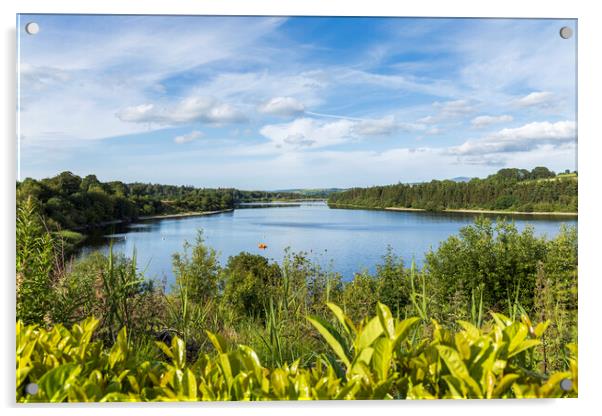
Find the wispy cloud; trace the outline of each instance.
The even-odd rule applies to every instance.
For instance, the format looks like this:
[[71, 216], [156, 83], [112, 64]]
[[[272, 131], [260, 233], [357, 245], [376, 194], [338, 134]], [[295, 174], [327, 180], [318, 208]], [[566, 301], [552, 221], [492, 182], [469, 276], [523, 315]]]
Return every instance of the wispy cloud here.
[[230, 104], [221, 102], [213, 97], [202, 97], [189, 97], [166, 107], [160, 108], [153, 104], [143, 104], [131, 107], [127, 107], [117, 112], [116, 115], [121, 121], [139, 123], [155, 123], [161, 125], [169, 125], [186, 124], [198, 122], [214, 124], [231, 123], [241, 123], [247, 121], [246, 116], [238, 109]]
[[339, 118], [335, 121], [324, 121], [306, 117], [296, 119], [289, 123], [266, 125], [260, 129], [260, 133], [267, 138], [278, 148], [315, 148], [331, 146], [354, 140], [376, 137], [390, 136], [401, 131], [420, 131], [425, 130], [425, 126], [419, 124], [403, 123], [397, 122], [393, 116], [388, 116], [378, 119], [353, 119]]
[[195, 130], [187, 134], [176, 136], [173, 141], [177, 144], [182, 144], [190, 142], [200, 138], [203, 136], [203, 133], [199, 131]]
[[273, 115], [284, 116], [293, 116], [301, 114], [305, 111], [305, 106], [301, 102], [296, 99], [292, 97], [275, 97], [261, 104], [258, 109], [261, 113]]
[[554, 98], [554, 94], [550, 92], [546, 91], [539, 92], [532, 92], [525, 96], [520, 98], [516, 101], [519, 106], [527, 107], [534, 106], [538, 106], [549, 105]]
[[455, 100], [441, 102], [435, 101], [432, 105], [436, 112], [434, 115], [429, 115], [419, 119], [418, 121], [423, 123], [432, 124], [459, 118], [473, 113], [475, 110], [470, 101], [465, 99]]
[[557, 146], [569, 142], [574, 142], [576, 139], [576, 124], [572, 121], [560, 121], [555, 123], [545, 122], [535, 122], [527, 124], [517, 128], [506, 128], [478, 140], [470, 140], [463, 143], [462, 145], [450, 148], [450, 153], [461, 156], [488, 155], [499, 153], [522, 152], [526, 152], [543, 145], [550, 145]]
[[482, 128], [494, 124], [509, 122], [513, 121], [514, 118], [510, 115], [504, 115], [494, 116], [485, 115], [481, 116], [478, 116], [472, 119], [471, 122], [472, 126], [476, 128]]

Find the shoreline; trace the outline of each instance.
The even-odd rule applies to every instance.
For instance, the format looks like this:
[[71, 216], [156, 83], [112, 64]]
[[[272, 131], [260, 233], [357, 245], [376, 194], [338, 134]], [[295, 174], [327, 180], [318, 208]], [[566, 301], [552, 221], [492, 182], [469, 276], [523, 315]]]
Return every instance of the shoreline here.
[[522, 215], [545, 216], [571, 216], [578, 217], [578, 212], [545, 212], [537, 211], [529, 212], [513, 211], [491, 210], [465, 209], [448, 209], [441, 212], [473, 213], [499, 214], [518, 215]]
[[520, 215], [535, 216], [549, 216], [572, 217], [578, 217], [578, 212], [542, 212], [538, 211], [530, 212], [514, 211], [492, 210], [468, 209], [449, 209], [433, 211], [427, 211], [427, 209], [403, 207], [385, 207], [383, 208], [369, 207], [347, 204], [333, 204], [328, 207], [337, 208], [349, 208], [358, 209], [381, 210], [390, 211], [413, 212], [453, 213], [480, 214]]
[[205, 216], [214, 215], [222, 213], [230, 212], [235, 209], [231, 208], [229, 209], [220, 210], [214, 211], [208, 211], [188, 212], [182, 213], [168, 214], [145, 216], [141, 216], [132, 222], [142, 221], [147, 220], [162, 219], [179, 218], [199, 216]]

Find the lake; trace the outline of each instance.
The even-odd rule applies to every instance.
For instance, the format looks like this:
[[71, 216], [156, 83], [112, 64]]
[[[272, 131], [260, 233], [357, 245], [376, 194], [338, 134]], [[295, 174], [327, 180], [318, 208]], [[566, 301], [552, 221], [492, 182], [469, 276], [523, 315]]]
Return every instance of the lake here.
[[[171, 254], [181, 250], [185, 241], [194, 242], [197, 230], [202, 229], [206, 243], [218, 251], [223, 266], [229, 257], [243, 251], [262, 255], [281, 263], [286, 248], [290, 247], [292, 251], [306, 251], [312, 259], [341, 273], [345, 280], [352, 278], [354, 273], [366, 269], [372, 273], [389, 246], [409, 265], [413, 258], [420, 267], [426, 252], [474, 221], [476, 214], [413, 212], [400, 212], [373, 210], [330, 209], [324, 202], [309, 202], [298, 204], [254, 207], [248, 205], [242, 209], [214, 215], [153, 220], [121, 226], [92, 235], [80, 252], [81, 257], [96, 249], [108, 252], [110, 241], [113, 245], [113, 250], [131, 256], [135, 247], [139, 267], [147, 277], [167, 280], [168, 285], [174, 281], [171, 266]], [[532, 225], [539, 236], [554, 237], [559, 231], [561, 224], [577, 225], [577, 218], [568, 218], [521, 216], [508, 217], [522, 230], [526, 225]], [[267, 249], [258, 249], [258, 243], [266, 243]]]

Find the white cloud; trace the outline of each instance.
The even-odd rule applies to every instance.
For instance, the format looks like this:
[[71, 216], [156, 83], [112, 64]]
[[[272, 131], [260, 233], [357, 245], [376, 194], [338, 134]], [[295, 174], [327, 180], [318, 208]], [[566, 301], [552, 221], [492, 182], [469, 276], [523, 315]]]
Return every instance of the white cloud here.
[[432, 115], [430, 115], [428, 116], [423, 117], [417, 120], [419, 121], [417, 122], [429, 124], [434, 124], [438, 122], [439, 121], [438, 118]]
[[154, 123], [162, 125], [173, 125], [197, 122], [216, 124], [241, 123], [247, 120], [244, 114], [235, 107], [227, 103], [221, 102], [213, 97], [202, 96], [198, 97], [188, 97], [175, 104], [166, 107], [160, 108], [153, 104], [143, 104], [125, 108], [117, 112], [116, 115], [121, 121], [137, 123]]
[[482, 128], [494, 124], [513, 121], [513, 117], [510, 115], [491, 116], [487, 115], [482, 115], [484, 116], [479, 116], [472, 119], [471, 122], [472, 126], [476, 128]]
[[292, 147], [296, 148], [305, 147], [320, 147], [332, 145], [344, 142], [352, 138], [352, 129], [355, 122], [348, 120], [339, 120], [332, 122], [321, 122], [314, 119], [306, 118], [300, 118], [288, 123], [272, 125], [266, 125], [260, 129], [260, 133], [278, 147]]
[[[393, 116], [388, 116], [380, 119], [364, 120], [356, 122], [353, 127], [352, 132], [360, 136], [386, 136], [396, 132], [402, 128], [400, 124], [396, 122]], [[404, 128], [409, 128], [409, 125], [404, 125]]]
[[195, 130], [191, 132], [190, 133], [174, 137], [174, 142], [178, 144], [181, 144], [193, 141], [203, 136], [203, 133], [199, 131]]
[[473, 110], [473, 108], [468, 100], [460, 99], [461, 100], [456, 100], [444, 102], [434, 102], [432, 105], [440, 110], [440, 115], [444, 117], [452, 117], [459, 116], [471, 113]]
[[306, 110], [303, 104], [294, 98], [290, 97], [274, 97], [261, 105], [258, 110], [262, 113], [266, 114], [282, 116], [293, 116], [301, 114]]
[[470, 140], [463, 143], [462, 145], [450, 148], [448, 152], [460, 156], [471, 156], [488, 155], [501, 153], [524, 152], [532, 150], [543, 145], [548, 145], [559, 146], [576, 140], [576, 124], [572, 121], [560, 121], [555, 123], [545, 122], [535, 122], [527, 124], [517, 128], [506, 128], [479, 140]]
[[297, 148], [308, 147], [315, 148], [329, 146], [365, 137], [387, 136], [400, 131], [417, 131], [426, 129], [423, 125], [397, 122], [393, 116], [388, 116], [378, 119], [349, 119], [337, 116], [328, 116], [338, 118], [338, 120], [327, 122], [311, 118], [298, 118], [289, 123], [267, 125], [260, 129], [260, 134], [269, 139], [278, 147], [293, 147]]
[[117, 114], [117, 116], [120, 120], [128, 122], [146, 122], [148, 117], [154, 117], [155, 110], [155, 106], [152, 104], [140, 104], [142, 105], [133, 106], [125, 108], [121, 110]]
[[554, 94], [550, 92], [544, 91], [539, 92], [533, 92], [517, 100], [517, 104], [522, 107], [539, 106], [549, 105], [553, 98], [554, 98]]
[[438, 112], [434, 115], [430, 115], [420, 118], [417, 122], [429, 124], [434, 124], [451, 119], [455, 119], [469, 114], [475, 111], [473, 105], [469, 100], [461, 99], [457, 100], [453, 100], [444, 102], [435, 101], [432, 105]]

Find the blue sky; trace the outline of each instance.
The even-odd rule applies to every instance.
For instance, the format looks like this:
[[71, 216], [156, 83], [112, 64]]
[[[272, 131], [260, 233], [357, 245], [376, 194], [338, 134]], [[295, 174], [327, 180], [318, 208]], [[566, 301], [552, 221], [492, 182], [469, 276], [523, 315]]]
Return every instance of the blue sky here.
[[[555, 170], [576, 169], [575, 58], [576, 36], [564, 41], [558, 33], [561, 26], [576, 28], [575, 20], [259, 17], [24, 15], [19, 16], [19, 119], [20, 177], [49, 177], [67, 169], [79, 175], [95, 174], [101, 179], [248, 189], [269, 189], [362, 186], [490, 174], [503, 167], [531, 168], [543, 165]], [[38, 22], [41, 31], [33, 37], [23, 31], [29, 21]]]

